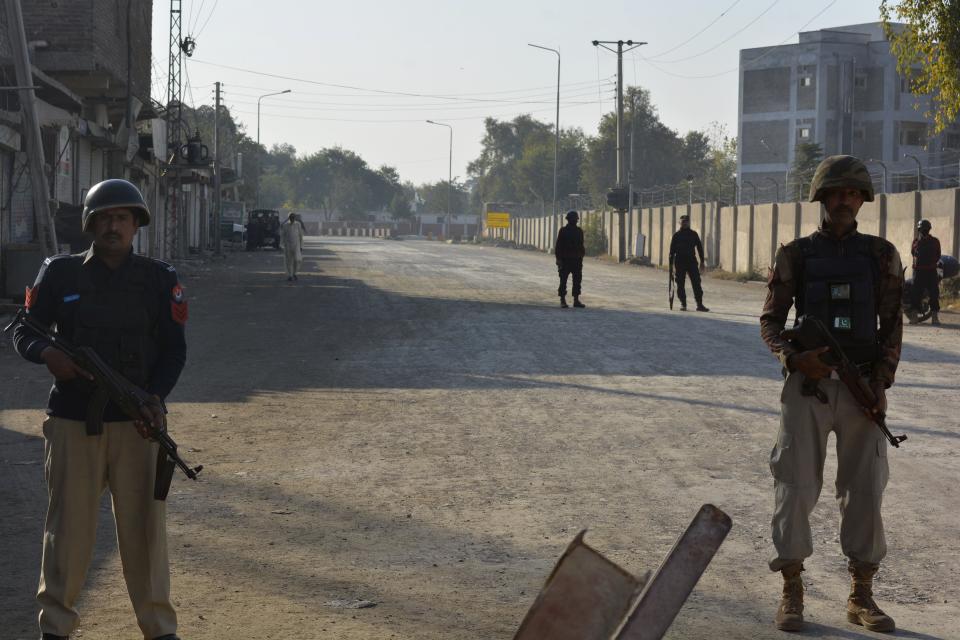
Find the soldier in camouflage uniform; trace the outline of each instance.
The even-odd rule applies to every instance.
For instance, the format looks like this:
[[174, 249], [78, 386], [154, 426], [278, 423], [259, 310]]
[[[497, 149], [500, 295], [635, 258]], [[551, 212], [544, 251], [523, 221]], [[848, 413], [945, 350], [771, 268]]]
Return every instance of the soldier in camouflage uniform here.
[[872, 598], [872, 580], [886, 551], [881, 509], [882, 494], [888, 480], [887, 441], [832, 370], [818, 358], [825, 349], [800, 352], [781, 337], [791, 306], [796, 305], [796, 316], [813, 315], [825, 324], [871, 384], [879, 401], [872, 411], [886, 411], [885, 390], [892, 385], [900, 357], [902, 334], [901, 300], [903, 280], [900, 256], [894, 246], [886, 240], [857, 232], [856, 216], [864, 201], [873, 201], [873, 185], [863, 162], [851, 156], [831, 156], [819, 164], [811, 185], [810, 200], [821, 202], [826, 212], [819, 231], [781, 247], [777, 253], [760, 322], [762, 338], [783, 366], [786, 379], [781, 398], [781, 426], [769, 463], [775, 482], [775, 505], [771, 534], [777, 554], [768, 566], [784, 575], [783, 595], [775, 618], [777, 629], [793, 631], [803, 627], [803, 561], [813, 554], [809, 517], [820, 495], [828, 433], [835, 431], [838, 462], [836, 492], [841, 514], [840, 541], [853, 582], [847, 605], [847, 620], [873, 631], [894, 631], [895, 622], [880, 609]]

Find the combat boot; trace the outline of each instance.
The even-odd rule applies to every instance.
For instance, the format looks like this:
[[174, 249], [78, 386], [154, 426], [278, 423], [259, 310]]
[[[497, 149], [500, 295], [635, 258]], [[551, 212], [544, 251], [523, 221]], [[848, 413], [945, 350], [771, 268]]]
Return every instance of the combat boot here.
[[874, 564], [850, 561], [847, 566], [852, 579], [851, 593], [847, 603], [847, 618], [849, 622], [862, 626], [868, 630], [878, 632], [892, 632], [896, 629], [894, 620], [880, 609], [873, 598], [872, 589], [873, 578], [880, 565]]
[[803, 629], [804, 622], [803, 615], [803, 596], [804, 590], [801, 573], [804, 569], [802, 563], [797, 562], [786, 566], [781, 569], [783, 580], [783, 592], [775, 619], [776, 628], [785, 631], [799, 631]]
[[561, 308], [569, 308], [569, 306], [567, 303], [565, 296], [561, 296], [560, 299], [560, 304]]
[[938, 326], [941, 324], [939, 320], [938, 312], [932, 312], [931, 319], [931, 324], [934, 325]]
[[576, 308], [585, 308], [585, 306], [580, 300], [578, 296], [575, 296], [573, 306]]

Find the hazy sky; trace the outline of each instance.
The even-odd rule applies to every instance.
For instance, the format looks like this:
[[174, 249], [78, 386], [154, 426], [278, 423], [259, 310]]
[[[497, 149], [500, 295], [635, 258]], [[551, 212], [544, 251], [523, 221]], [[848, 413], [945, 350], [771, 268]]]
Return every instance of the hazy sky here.
[[[731, 134], [736, 134], [738, 50], [797, 41], [797, 31], [877, 21], [879, 0], [714, 0], [537, 2], [490, 0], [486, 2], [377, 1], [183, 0], [183, 34], [195, 37], [198, 47], [184, 70], [186, 103], [213, 104], [213, 81], [223, 81], [226, 103], [255, 139], [257, 95], [291, 88], [290, 94], [263, 99], [261, 109], [261, 143], [292, 143], [300, 155], [338, 144], [359, 153], [373, 167], [386, 163], [397, 168], [403, 179], [419, 183], [447, 178], [449, 130], [424, 122], [430, 118], [453, 125], [453, 175], [465, 178], [467, 164], [479, 154], [485, 116], [507, 119], [526, 112], [552, 124], [555, 118], [556, 54], [527, 47], [532, 42], [561, 51], [561, 128], [577, 127], [594, 134], [601, 112], [613, 110], [616, 55], [593, 47], [591, 40], [636, 40], [650, 43], [624, 56], [624, 84], [647, 87], [664, 123], [681, 133], [707, 128], [713, 120], [726, 124]], [[165, 101], [168, 58], [169, 2], [154, 0], [154, 98]], [[291, 78], [277, 78], [215, 66], [222, 65]]]

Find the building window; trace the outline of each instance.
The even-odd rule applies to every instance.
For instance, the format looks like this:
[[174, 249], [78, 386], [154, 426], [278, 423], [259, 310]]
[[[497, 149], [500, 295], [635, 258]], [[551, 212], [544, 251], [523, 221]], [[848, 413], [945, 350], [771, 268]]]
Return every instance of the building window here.
[[906, 146], [922, 146], [926, 140], [926, 124], [914, 122], [902, 122], [900, 126], [900, 137], [899, 135], [900, 144]]
[[867, 85], [867, 76], [864, 74], [857, 74], [854, 80], [854, 84], [855, 88], [861, 90], [866, 89]]
[[812, 86], [813, 82], [813, 78], [810, 76], [801, 76], [799, 79], [799, 86], [802, 88], [808, 88]]
[[948, 148], [958, 150], [956, 149], [960, 149], [960, 133], [947, 133], [945, 137], [945, 146]]
[[798, 128], [798, 138], [805, 141], [810, 139], [811, 135], [811, 128], [806, 126]]

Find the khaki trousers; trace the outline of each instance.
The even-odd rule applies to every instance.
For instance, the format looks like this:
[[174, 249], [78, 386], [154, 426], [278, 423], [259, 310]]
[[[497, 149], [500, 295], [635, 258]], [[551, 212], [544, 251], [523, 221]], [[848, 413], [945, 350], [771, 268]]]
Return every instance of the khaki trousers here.
[[152, 499], [158, 445], [141, 438], [131, 422], [105, 422], [102, 436], [87, 436], [83, 422], [48, 416], [43, 426], [45, 441], [45, 473], [48, 490], [48, 508], [44, 528], [41, 574], [37, 597], [41, 609], [39, 619], [41, 633], [69, 636], [78, 627], [80, 619], [74, 604], [82, 588], [93, 553], [100, 497], [107, 487], [111, 492], [118, 545], [128, 592], [141, 630], [147, 640], [176, 632], [176, 614], [170, 602], [170, 586], [165, 525], [165, 502]]
[[812, 555], [813, 549], [809, 517], [821, 493], [828, 433], [835, 432], [838, 464], [836, 483], [836, 496], [840, 510], [840, 539], [842, 551], [850, 560], [875, 564], [880, 562], [887, 553], [881, 513], [882, 494], [888, 480], [887, 441], [874, 423], [866, 417], [842, 382], [833, 379], [821, 380], [819, 385], [829, 400], [823, 404], [815, 397], [801, 395], [803, 374], [791, 373], [785, 382], [781, 397], [782, 409], [780, 432], [770, 457], [770, 468], [775, 480], [775, 507], [772, 522], [772, 536], [777, 555], [769, 564], [775, 572], [791, 562], [801, 561]]

